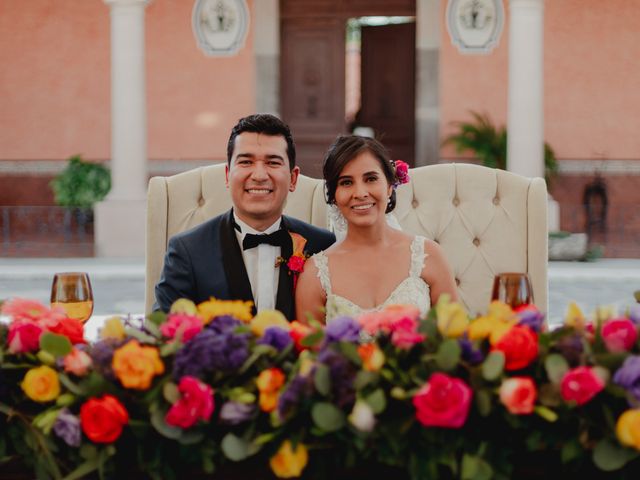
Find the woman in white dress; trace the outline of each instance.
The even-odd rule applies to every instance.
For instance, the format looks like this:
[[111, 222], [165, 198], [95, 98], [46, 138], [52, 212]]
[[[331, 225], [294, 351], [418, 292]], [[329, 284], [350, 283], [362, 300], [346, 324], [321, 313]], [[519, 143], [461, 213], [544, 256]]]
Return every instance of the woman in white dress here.
[[438, 244], [422, 237], [407, 234], [390, 226], [384, 216], [395, 208], [395, 189], [399, 183], [394, 163], [390, 159], [384, 146], [374, 139], [351, 135], [339, 137], [329, 149], [324, 160], [323, 173], [326, 185], [328, 203], [336, 206], [346, 221], [347, 231], [344, 240], [317, 254], [307, 261], [298, 281], [295, 295], [297, 318], [304, 321], [308, 314], [323, 322], [345, 315], [356, 315], [367, 311], [378, 310], [392, 304], [414, 304], [424, 315], [443, 293], [449, 294], [453, 301], [457, 299], [456, 287], [451, 270]]

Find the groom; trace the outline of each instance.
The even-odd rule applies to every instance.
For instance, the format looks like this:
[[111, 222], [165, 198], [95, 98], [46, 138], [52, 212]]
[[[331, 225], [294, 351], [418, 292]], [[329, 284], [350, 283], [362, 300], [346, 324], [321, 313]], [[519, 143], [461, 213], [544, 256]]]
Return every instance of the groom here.
[[253, 301], [257, 311], [274, 308], [283, 312], [291, 321], [295, 316], [293, 289], [293, 274], [285, 264], [293, 252], [291, 233], [297, 233], [307, 241], [304, 252], [310, 255], [327, 248], [335, 241], [335, 236], [327, 231], [282, 214], [288, 193], [295, 191], [299, 170], [295, 163], [295, 146], [288, 126], [275, 116], [264, 114], [257, 114], [242, 118], [232, 130], [227, 146], [226, 185], [230, 191], [233, 209], [190, 230], [176, 235], [170, 239], [160, 280], [155, 289], [156, 303], [153, 310], [160, 309], [167, 312], [175, 300], [186, 297], [198, 304], [210, 298]]

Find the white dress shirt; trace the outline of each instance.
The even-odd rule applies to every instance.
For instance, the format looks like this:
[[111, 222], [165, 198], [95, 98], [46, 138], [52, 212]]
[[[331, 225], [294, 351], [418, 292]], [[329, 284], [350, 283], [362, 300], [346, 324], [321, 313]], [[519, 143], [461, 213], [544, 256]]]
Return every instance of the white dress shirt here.
[[247, 233], [256, 234], [269, 234], [279, 230], [281, 223], [281, 217], [264, 231], [257, 231], [238, 218], [234, 212], [234, 219], [236, 223], [242, 231], [234, 230], [241, 249], [244, 262], [251, 286], [251, 289], [257, 311], [268, 309], [275, 309], [277, 291], [279, 280], [279, 267], [275, 267], [277, 257], [281, 255], [281, 247], [267, 244], [261, 244], [256, 247], [245, 250], [242, 247], [243, 239]]

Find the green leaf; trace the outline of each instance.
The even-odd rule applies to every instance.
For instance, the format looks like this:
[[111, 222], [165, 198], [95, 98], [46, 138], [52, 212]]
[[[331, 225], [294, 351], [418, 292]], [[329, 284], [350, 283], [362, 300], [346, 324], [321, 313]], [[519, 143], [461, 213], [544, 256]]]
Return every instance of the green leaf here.
[[621, 446], [608, 439], [602, 439], [596, 446], [593, 452], [593, 461], [597, 467], [604, 471], [614, 471], [620, 469], [629, 461], [639, 456], [639, 453], [630, 449]]
[[248, 442], [232, 433], [227, 433], [223, 439], [221, 445], [224, 454], [229, 459], [237, 462], [249, 457], [249, 444]]
[[165, 322], [167, 318], [167, 314], [161, 311], [155, 311], [146, 317], [149, 323], [151, 323], [159, 327], [161, 325]]
[[557, 421], [558, 417], [558, 414], [549, 408], [544, 406], [538, 406], [534, 407], [534, 412], [541, 417], [549, 422], [553, 423], [553, 422]]
[[330, 393], [331, 383], [330, 374], [330, 370], [328, 366], [324, 364], [318, 364], [318, 365], [315, 371], [314, 380], [315, 387], [318, 392], [322, 395], [326, 396]]
[[322, 402], [314, 405], [311, 412], [312, 418], [316, 426], [327, 432], [333, 432], [342, 428], [345, 424], [345, 414], [333, 404], [326, 402]]
[[563, 377], [569, 369], [569, 365], [565, 358], [559, 354], [550, 354], [545, 360], [545, 369], [548, 377], [550, 381], [554, 384], [559, 385]]
[[362, 361], [357, 351], [357, 347], [355, 344], [346, 342], [339, 342], [338, 347], [339, 351], [347, 358], [353, 363], [359, 366], [362, 366]]
[[80, 456], [86, 460], [91, 460], [96, 458], [98, 454], [97, 448], [92, 444], [84, 443], [80, 448]]
[[381, 388], [379, 388], [365, 398], [365, 402], [370, 406], [375, 414], [380, 414], [385, 410], [386, 406], [386, 398], [384, 392]]
[[204, 437], [204, 433], [201, 431], [183, 431], [181, 436], [178, 438], [178, 442], [183, 445], [192, 445], [200, 443]]
[[322, 341], [324, 337], [324, 333], [321, 329], [310, 334], [305, 337], [300, 341], [300, 345], [308, 348], [313, 347], [317, 345]]
[[163, 396], [168, 403], [173, 404], [177, 402], [180, 399], [181, 395], [178, 388], [176, 384], [172, 382], [166, 382], [163, 387]]
[[483, 459], [481, 457], [464, 454], [462, 462], [461, 480], [490, 480], [493, 476], [493, 470], [489, 464]]
[[447, 339], [439, 346], [436, 356], [436, 361], [441, 368], [446, 371], [451, 371], [458, 365], [461, 355], [461, 348], [457, 340], [453, 339]]
[[182, 430], [181, 428], [168, 425], [165, 421], [165, 413], [162, 409], [158, 409], [153, 410], [151, 414], [150, 419], [152, 425], [158, 433], [168, 438], [173, 439], [178, 439], [182, 434]]
[[49, 332], [45, 332], [40, 337], [40, 349], [56, 357], [56, 358], [64, 356], [70, 353], [72, 349], [72, 344], [66, 336], [56, 334]]
[[98, 469], [101, 463], [97, 457], [90, 459], [81, 464], [70, 473], [66, 476], [65, 476], [63, 480], [75, 480], [84, 478], [90, 473]]
[[572, 441], [565, 443], [561, 451], [561, 460], [563, 464], [568, 463], [577, 458], [583, 453], [583, 451], [578, 441]]
[[489, 391], [485, 389], [480, 389], [482, 390], [478, 390], [475, 396], [476, 401], [476, 405], [481, 416], [486, 417], [491, 413], [492, 408], [491, 395]]
[[505, 357], [503, 353], [499, 351], [495, 351], [490, 353], [489, 353], [482, 365], [481, 369], [483, 378], [488, 381], [493, 381], [499, 378], [503, 371], [505, 363]]
[[354, 381], [354, 388], [357, 390], [361, 390], [367, 385], [376, 383], [379, 379], [379, 375], [375, 372], [366, 371], [364, 370], [359, 370]]
[[63, 373], [59, 373], [58, 376], [60, 381], [65, 388], [75, 395], [84, 396], [88, 394], [87, 388], [83, 385], [74, 383], [67, 375]]

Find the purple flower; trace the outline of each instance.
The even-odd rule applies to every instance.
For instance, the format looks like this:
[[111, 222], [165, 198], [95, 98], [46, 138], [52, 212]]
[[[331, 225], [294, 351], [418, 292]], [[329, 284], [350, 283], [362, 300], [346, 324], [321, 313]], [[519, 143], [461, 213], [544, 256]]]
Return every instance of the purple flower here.
[[80, 419], [65, 408], [59, 412], [53, 427], [55, 434], [71, 447], [79, 447], [81, 443], [81, 436]]
[[339, 341], [350, 342], [358, 342], [360, 338], [360, 326], [353, 318], [344, 316], [346, 317], [339, 317], [329, 322], [325, 328], [326, 342], [330, 343]]
[[629, 317], [632, 322], [636, 325], [640, 325], [640, 303], [636, 303], [631, 306], [629, 312]]
[[224, 423], [235, 425], [239, 424], [248, 420], [251, 418], [255, 411], [255, 405], [232, 401], [224, 403], [220, 411], [220, 420]]
[[627, 357], [623, 364], [616, 372], [613, 378], [613, 382], [625, 388], [636, 400], [640, 401], [640, 356], [635, 355]]
[[318, 361], [328, 366], [330, 371], [331, 389], [333, 400], [338, 407], [343, 408], [354, 403], [355, 399], [355, 390], [353, 385], [357, 371], [355, 367], [347, 358], [330, 348], [325, 348], [318, 356]]
[[221, 371], [227, 373], [237, 369], [245, 362], [249, 355], [248, 333], [236, 333], [236, 329], [243, 324], [231, 316], [221, 316], [212, 321], [209, 325], [176, 353], [173, 370], [173, 375], [176, 380], [188, 375], [203, 379], [208, 372]]
[[284, 420], [298, 403], [304, 399], [310, 397], [313, 393], [313, 372], [306, 376], [298, 375], [289, 383], [284, 391], [282, 391], [278, 399], [278, 404], [277, 408], [280, 419]]
[[544, 313], [538, 311], [537, 309], [532, 308], [530, 309], [524, 309], [516, 313], [519, 319], [519, 325], [524, 325], [529, 327], [534, 331], [539, 333], [544, 325], [545, 316]]
[[458, 341], [462, 351], [461, 353], [463, 359], [472, 365], [477, 365], [481, 363], [484, 359], [484, 355], [481, 349], [475, 348], [473, 342], [466, 338], [460, 338]]
[[265, 330], [263, 337], [256, 343], [269, 345], [275, 348], [276, 350], [281, 351], [292, 343], [292, 339], [287, 331], [279, 327], [270, 327]]
[[112, 366], [112, 362], [114, 350], [125, 344], [129, 340], [104, 339], [92, 345], [89, 352], [93, 360], [93, 364], [97, 371], [110, 380], [115, 380], [116, 378]]
[[571, 335], [560, 338], [553, 349], [557, 351], [567, 360], [571, 367], [575, 367], [581, 364], [581, 359], [583, 354], [584, 348], [582, 337], [579, 335]]

